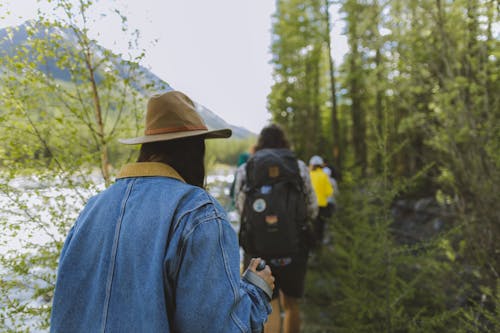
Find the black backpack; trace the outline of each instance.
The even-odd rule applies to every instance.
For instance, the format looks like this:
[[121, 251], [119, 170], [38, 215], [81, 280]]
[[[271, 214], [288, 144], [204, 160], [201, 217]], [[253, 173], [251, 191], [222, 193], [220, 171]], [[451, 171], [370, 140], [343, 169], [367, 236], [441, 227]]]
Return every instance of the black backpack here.
[[247, 253], [267, 258], [287, 257], [298, 252], [302, 245], [302, 231], [306, 225], [306, 199], [297, 159], [289, 149], [263, 149], [258, 151], [247, 161], [246, 168], [247, 178], [243, 188], [246, 195], [244, 206], [241, 216], [241, 222], [239, 238], [241, 246]]

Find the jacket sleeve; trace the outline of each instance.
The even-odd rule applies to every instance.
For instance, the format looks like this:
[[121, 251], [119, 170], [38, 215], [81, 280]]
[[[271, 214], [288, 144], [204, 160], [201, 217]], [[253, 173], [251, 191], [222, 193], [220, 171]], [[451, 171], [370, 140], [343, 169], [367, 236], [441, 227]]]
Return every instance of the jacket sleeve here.
[[325, 174], [324, 175], [324, 182], [323, 180], [324, 187], [325, 197], [329, 198], [328, 197], [334, 194], [334, 189], [331, 182], [330, 181], [329, 177]]
[[185, 237], [182, 243], [175, 294], [174, 332], [261, 332], [270, 310], [270, 306], [267, 297], [262, 290], [240, 279], [240, 266], [239, 249], [235, 232], [227, 221], [220, 217], [196, 221], [189, 230], [184, 230]]
[[307, 166], [303, 161], [300, 160], [298, 161], [300, 174], [303, 182], [303, 187], [306, 195], [307, 205], [307, 211], [309, 219], [313, 220], [317, 217], [318, 213], [318, 204], [316, 195], [312, 186], [309, 170]]
[[244, 185], [246, 181], [246, 163], [245, 163], [240, 166], [236, 169], [235, 184], [234, 192], [235, 198], [235, 203], [237, 210], [240, 214], [242, 213], [245, 199], [245, 193], [243, 190]]

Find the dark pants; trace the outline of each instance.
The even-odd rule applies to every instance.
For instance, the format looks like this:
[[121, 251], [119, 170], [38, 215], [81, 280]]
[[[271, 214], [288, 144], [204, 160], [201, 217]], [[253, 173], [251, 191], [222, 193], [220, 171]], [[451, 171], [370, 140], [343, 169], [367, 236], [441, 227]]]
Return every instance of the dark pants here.
[[331, 208], [327, 206], [328, 207], [319, 207], [319, 212], [317, 217], [315, 221], [314, 222], [314, 228], [316, 244], [319, 248], [322, 245], [324, 237], [325, 230], [325, 226], [328, 221], [332, 215]]
[[[278, 259], [276, 258], [268, 258], [262, 255], [262, 257], [270, 267], [272, 273], [275, 278], [275, 286], [272, 299], [276, 299], [279, 295], [280, 290], [286, 295], [291, 297], [298, 298], [303, 297], [305, 286], [305, 278], [307, 267], [308, 255], [308, 251], [302, 250], [290, 257]], [[245, 269], [249, 265], [251, 258], [258, 256], [253, 255], [249, 255], [245, 253], [244, 256], [244, 265]]]

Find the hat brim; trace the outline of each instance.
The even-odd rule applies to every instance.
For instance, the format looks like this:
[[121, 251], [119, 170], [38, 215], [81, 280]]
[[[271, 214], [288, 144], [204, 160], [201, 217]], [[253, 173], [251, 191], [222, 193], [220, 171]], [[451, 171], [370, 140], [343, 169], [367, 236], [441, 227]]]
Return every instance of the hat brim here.
[[177, 139], [188, 137], [199, 136], [204, 136], [205, 139], [228, 138], [232, 135], [232, 129], [219, 129], [217, 130], [199, 130], [179, 132], [168, 133], [152, 135], [143, 136], [134, 138], [124, 139], [119, 139], [118, 141], [124, 144], [131, 145], [147, 143], [163, 141], [167, 141]]

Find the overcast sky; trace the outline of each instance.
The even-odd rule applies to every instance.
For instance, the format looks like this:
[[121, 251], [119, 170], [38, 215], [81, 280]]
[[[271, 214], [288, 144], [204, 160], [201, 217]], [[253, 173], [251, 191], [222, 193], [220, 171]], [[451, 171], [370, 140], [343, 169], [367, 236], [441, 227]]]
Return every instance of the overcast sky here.
[[[128, 18], [130, 27], [140, 31], [141, 47], [146, 49], [146, 57], [143, 64], [175, 89], [183, 91], [193, 99], [207, 107], [231, 124], [242, 126], [256, 133], [265, 125], [269, 117], [266, 107], [266, 100], [272, 83], [270, 59], [271, 31], [271, 16], [274, 11], [274, 0], [102, 0], [98, 1], [99, 11], [104, 12], [110, 8], [121, 8]], [[0, 26], [15, 25], [35, 16], [39, 3], [35, 0], [3, 0], [4, 7], [0, 7], [0, 17], [10, 11], [6, 18], [0, 20]], [[103, 46], [118, 52], [123, 50], [127, 39], [120, 35], [120, 23], [107, 15], [107, 19], [100, 17], [94, 26], [96, 37]], [[338, 64], [346, 50], [345, 39], [340, 34], [340, 24], [334, 24], [333, 40], [336, 46], [334, 58]]]

